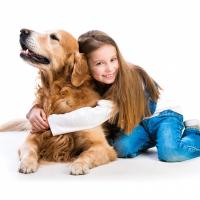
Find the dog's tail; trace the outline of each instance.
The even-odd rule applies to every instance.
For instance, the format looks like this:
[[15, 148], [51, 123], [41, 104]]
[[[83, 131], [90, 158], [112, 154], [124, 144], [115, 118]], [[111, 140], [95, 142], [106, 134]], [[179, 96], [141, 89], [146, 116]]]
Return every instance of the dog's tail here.
[[1, 125], [0, 126], [0, 132], [13, 131], [22, 131], [31, 130], [31, 126], [30, 122], [26, 119], [16, 119], [18, 120], [13, 120], [8, 122]]

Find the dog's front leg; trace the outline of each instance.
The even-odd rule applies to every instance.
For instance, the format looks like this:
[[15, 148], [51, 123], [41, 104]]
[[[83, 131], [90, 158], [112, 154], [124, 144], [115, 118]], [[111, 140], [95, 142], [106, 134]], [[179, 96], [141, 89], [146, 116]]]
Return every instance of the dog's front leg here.
[[38, 145], [36, 141], [34, 139], [34, 135], [30, 135], [24, 143], [20, 148], [18, 152], [19, 154], [20, 161], [19, 172], [22, 173], [27, 174], [35, 172], [38, 168], [38, 158], [39, 160], [38, 153]]
[[107, 163], [116, 159], [116, 153], [112, 147], [105, 143], [105, 144], [92, 145], [89, 149], [81, 153], [77, 159], [71, 164], [71, 174], [74, 175], [81, 175], [89, 173], [89, 171], [90, 169]]

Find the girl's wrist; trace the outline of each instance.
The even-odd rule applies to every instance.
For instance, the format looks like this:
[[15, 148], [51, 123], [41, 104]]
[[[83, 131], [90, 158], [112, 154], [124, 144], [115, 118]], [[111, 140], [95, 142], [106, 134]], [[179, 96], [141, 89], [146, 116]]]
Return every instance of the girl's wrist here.
[[35, 108], [40, 108], [38, 104], [35, 104], [35, 106], [34, 104], [26, 115], [26, 119], [29, 119], [31, 111]]

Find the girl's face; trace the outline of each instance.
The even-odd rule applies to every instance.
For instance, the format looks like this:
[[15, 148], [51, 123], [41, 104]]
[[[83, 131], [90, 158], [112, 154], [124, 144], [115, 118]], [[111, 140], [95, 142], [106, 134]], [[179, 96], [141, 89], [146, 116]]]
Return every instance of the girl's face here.
[[93, 78], [98, 81], [105, 84], [111, 84], [114, 82], [118, 72], [119, 66], [118, 58], [116, 49], [114, 46], [107, 44], [105, 44], [96, 50], [90, 53], [89, 55], [88, 62]]

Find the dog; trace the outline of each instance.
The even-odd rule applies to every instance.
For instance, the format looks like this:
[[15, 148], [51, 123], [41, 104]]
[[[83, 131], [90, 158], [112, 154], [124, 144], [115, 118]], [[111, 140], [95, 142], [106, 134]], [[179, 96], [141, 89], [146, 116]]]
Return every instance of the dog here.
[[[69, 33], [62, 30], [52, 32], [40, 33], [26, 29], [22, 29], [20, 32], [20, 44], [22, 49], [20, 54], [21, 58], [31, 65], [39, 69], [40, 84], [37, 90], [35, 104], [44, 109], [46, 115], [67, 113], [79, 108], [87, 106], [94, 107], [100, 98], [99, 94], [94, 90], [86, 59], [84, 55], [79, 53], [78, 41]], [[19, 155], [20, 161], [19, 172], [26, 174], [36, 172], [39, 166], [40, 160], [58, 162], [71, 162], [70, 174], [77, 175], [87, 174], [91, 168], [110, 162], [115, 160], [117, 156], [115, 150], [108, 143], [106, 139], [105, 132], [101, 125], [92, 129], [91, 129], [64, 134], [53, 137], [50, 129], [41, 133], [29, 134], [24, 143], [19, 149]], [[25, 130], [30, 129], [30, 125], [27, 120], [18, 122], [12, 122], [0, 128], [0, 130], [11, 130], [15, 129], [20, 130]]]

